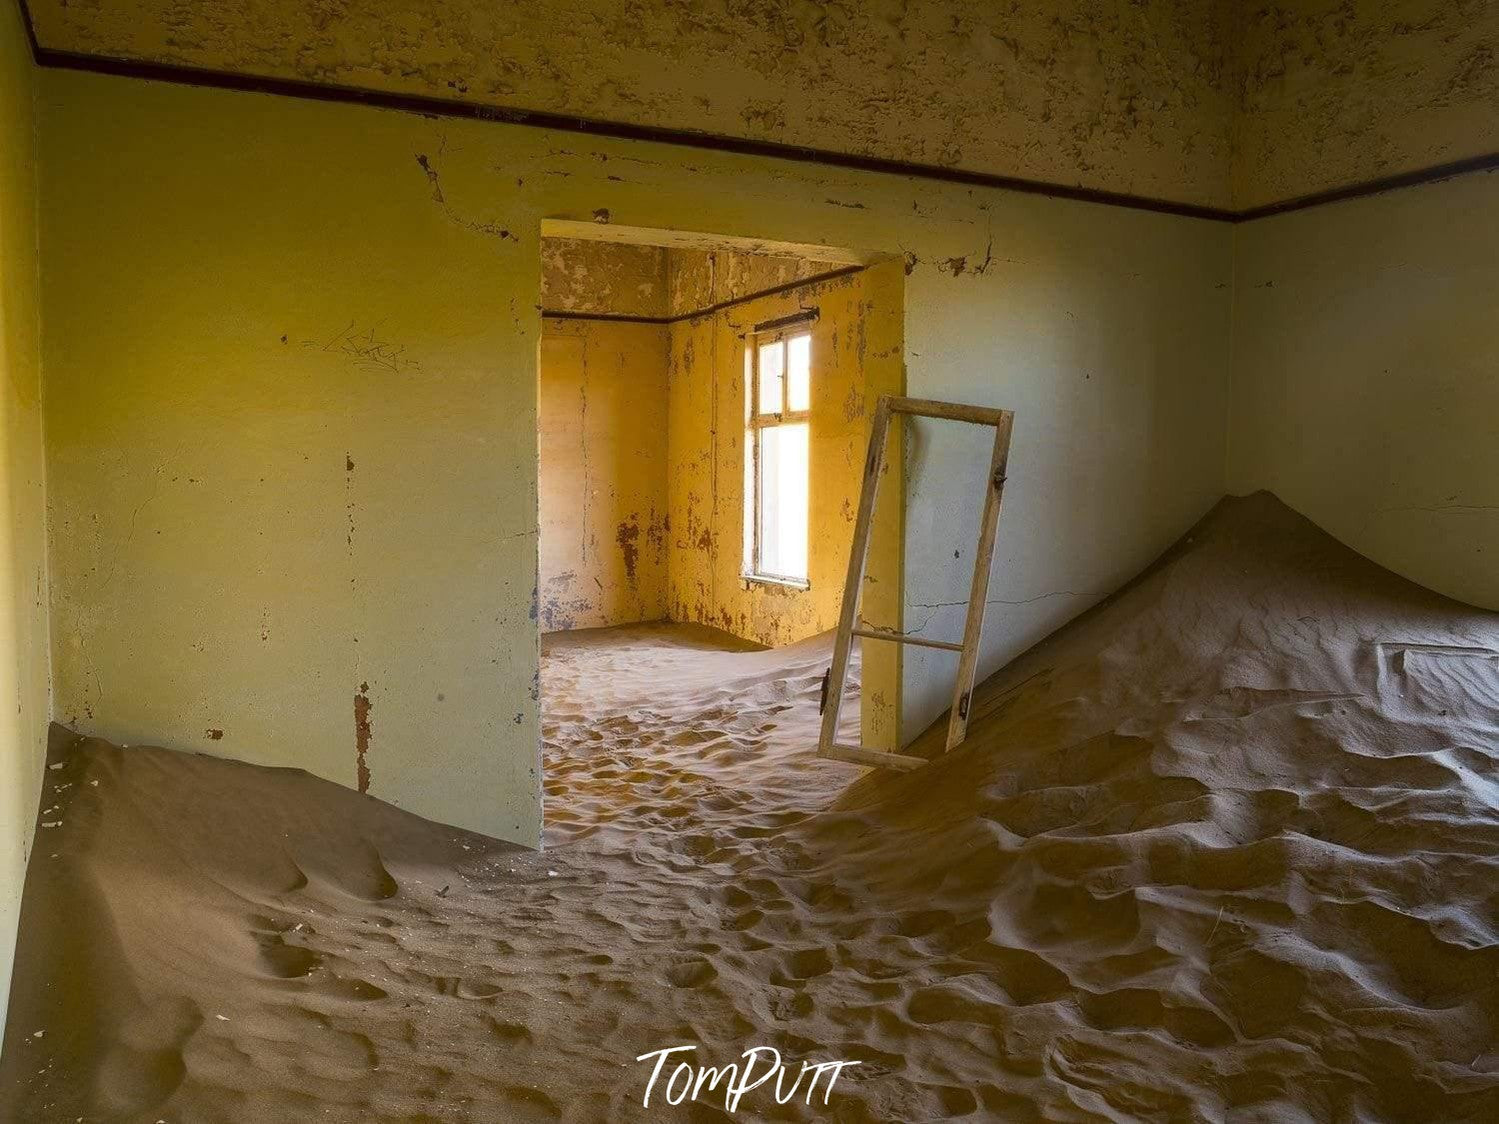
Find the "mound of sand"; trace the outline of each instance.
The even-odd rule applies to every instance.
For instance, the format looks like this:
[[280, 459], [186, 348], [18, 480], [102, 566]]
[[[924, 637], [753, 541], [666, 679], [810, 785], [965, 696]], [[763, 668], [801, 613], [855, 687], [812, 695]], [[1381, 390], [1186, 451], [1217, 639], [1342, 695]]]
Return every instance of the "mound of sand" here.
[[775, 1045], [790, 1061], [854, 1059], [825, 1108], [750, 1092], [734, 1119], [941, 1120], [1479, 1120], [1499, 1118], [1499, 783], [1499, 617], [1448, 602], [1371, 566], [1265, 495], [1225, 502], [1144, 576], [983, 684], [966, 746], [915, 774], [865, 774], [811, 759], [825, 642], [778, 651], [734, 651], [698, 632], [657, 626], [554, 639], [546, 652], [549, 850], [537, 855], [441, 827], [306, 775], [57, 735], [27, 892], [20, 959], [0, 1074], [0, 1117], [9, 1120], [330, 1121], [728, 1120], [721, 1097], [643, 1110], [647, 1051], [694, 1043], [702, 1062], [725, 1065], [751, 1045]]

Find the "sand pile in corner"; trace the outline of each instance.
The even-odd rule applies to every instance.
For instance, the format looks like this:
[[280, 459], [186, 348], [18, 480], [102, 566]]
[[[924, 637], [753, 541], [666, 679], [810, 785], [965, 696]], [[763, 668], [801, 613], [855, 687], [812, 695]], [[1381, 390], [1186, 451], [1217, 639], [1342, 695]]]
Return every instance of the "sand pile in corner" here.
[[776, 1045], [789, 1060], [857, 1059], [825, 1107], [749, 1093], [737, 1118], [870, 1120], [1489, 1119], [1499, 1116], [1499, 889], [1499, 617], [1446, 602], [1371, 566], [1265, 495], [1226, 502], [1135, 583], [995, 676], [980, 690], [968, 745], [912, 776], [868, 776], [848, 789], [845, 767], [811, 760], [825, 643], [759, 653], [715, 647], [699, 632], [643, 627], [553, 641], [545, 661], [550, 849], [536, 856], [436, 826], [302, 774], [60, 737], [33, 865], [0, 1084], [0, 1118], [11, 1120], [726, 1120], [721, 1096], [678, 1109], [640, 1107], [648, 1072], [635, 1055], [689, 1042], [702, 1062], [723, 1065], [751, 1045]]
[[890, 939], [912, 938], [932, 959], [924, 986], [902, 989], [905, 1015], [924, 1027], [974, 1026], [973, 1048], [994, 1060], [1005, 1118], [1050, 1112], [1120, 1118], [1499, 1120], [1499, 617], [1443, 599], [1372, 565], [1266, 494], [1224, 502], [1136, 582], [996, 674], [977, 693], [969, 743], [958, 754], [907, 777], [867, 778], [841, 801], [850, 816], [878, 828], [851, 847], [832, 834], [821, 854], [838, 857], [843, 880], [860, 877], [894, 915]]

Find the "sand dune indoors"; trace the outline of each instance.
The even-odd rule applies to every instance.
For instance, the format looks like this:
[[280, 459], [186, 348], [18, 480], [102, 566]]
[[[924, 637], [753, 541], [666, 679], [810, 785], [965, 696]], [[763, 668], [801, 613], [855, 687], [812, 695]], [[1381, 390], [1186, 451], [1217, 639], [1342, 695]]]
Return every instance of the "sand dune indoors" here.
[[767, 1086], [747, 1094], [735, 1119], [940, 1120], [1482, 1120], [1499, 1118], [1499, 617], [1450, 602], [1379, 570], [1264, 494], [1225, 502], [1134, 584], [1008, 666], [982, 686], [966, 746], [913, 775], [866, 775], [812, 758], [825, 641], [778, 650], [736, 650], [705, 631], [657, 625], [552, 638], [545, 654], [548, 849], [535, 854], [439, 826], [307, 775], [140, 747], [122, 749], [55, 730], [0, 1079], [0, 1119], [23, 1121], [458, 1121], [728, 1119], [721, 1095], [679, 1108], [640, 1106], [649, 1072], [636, 1055], [683, 1043], [720, 1066], [753, 1045], [775, 1045], [789, 1061], [853, 1059], [828, 1103], [777, 1105]]

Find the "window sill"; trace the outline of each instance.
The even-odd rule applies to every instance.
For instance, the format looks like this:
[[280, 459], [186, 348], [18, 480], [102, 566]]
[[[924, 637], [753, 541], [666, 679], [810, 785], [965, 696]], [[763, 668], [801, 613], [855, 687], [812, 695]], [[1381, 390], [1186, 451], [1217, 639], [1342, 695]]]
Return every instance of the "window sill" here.
[[810, 587], [810, 581], [753, 573], [741, 573], [741, 580], [747, 584], [760, 584], [797, 591], [808, 591]]

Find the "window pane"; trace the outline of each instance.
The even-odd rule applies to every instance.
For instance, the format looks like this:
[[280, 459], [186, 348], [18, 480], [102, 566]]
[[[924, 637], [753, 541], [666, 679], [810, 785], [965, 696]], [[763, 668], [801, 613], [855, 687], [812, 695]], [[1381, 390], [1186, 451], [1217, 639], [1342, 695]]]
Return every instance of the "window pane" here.
[[786, 383], [787, 411], [806, 411], [810, 409], [810, 335], [800, 335], [787, 340], [787, 364]]
[[759, 349], [759, 413], [764, 414], [777, 414], [782, 412], [782, 383], [785, 353], [783, 343], [778, 341], [761, 345]]
[[772, 575], [803, 580], [807, 579], [807, 564], [809, 461], [809, 428], [806, 422], [765, 428], [762, 432], [761, 463], [760, 572]]

